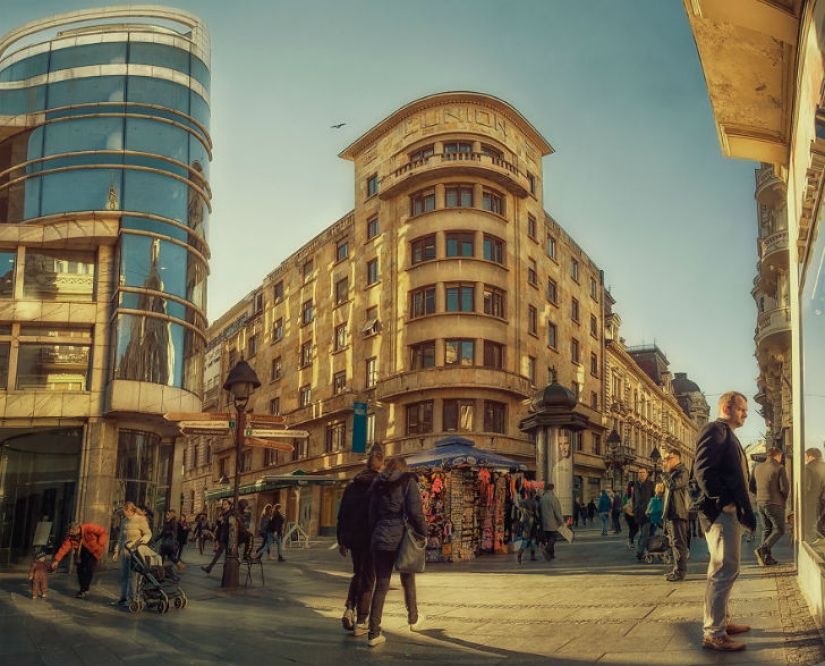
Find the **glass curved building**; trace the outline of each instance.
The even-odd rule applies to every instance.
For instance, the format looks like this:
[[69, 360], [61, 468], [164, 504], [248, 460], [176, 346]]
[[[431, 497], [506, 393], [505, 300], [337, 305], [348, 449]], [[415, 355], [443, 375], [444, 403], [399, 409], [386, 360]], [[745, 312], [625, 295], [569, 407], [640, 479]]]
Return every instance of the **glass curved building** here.
[[67, 13], [26, 24], [0, 38], [0, 344], [0, 565], [27, 556], [37, 541], [58, 541], [68, 520], [79, 519], [109, 525], [113, 508], [127, 498], [162, 512], [170, 503], [176, 429], [162, 418], [166, 411], [201, 411], [210, 200], [209, 172], [212, 148], [209, 130], [210, 46], [207, 28], [192, 14], [163, 7], [134, 5]]

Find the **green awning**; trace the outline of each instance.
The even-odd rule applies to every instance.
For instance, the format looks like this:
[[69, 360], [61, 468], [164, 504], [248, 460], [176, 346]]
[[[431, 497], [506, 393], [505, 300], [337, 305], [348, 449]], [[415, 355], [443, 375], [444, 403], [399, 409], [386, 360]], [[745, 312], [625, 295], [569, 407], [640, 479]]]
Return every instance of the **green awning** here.
[[[255, 481], [241, 484], [239, 490], [239, 496], [249, 495], [261, 492], [286, 488], [300, 487], [316, 485], [334, 485], [338, 479], [332, 477], [310, 475], [299, 470], [291, 474], [277, 475], [271, 475], [260, 478]], [[234, 497], [234, 486], [227, 485], [205, 491], [204, 500], [213, 500]]]

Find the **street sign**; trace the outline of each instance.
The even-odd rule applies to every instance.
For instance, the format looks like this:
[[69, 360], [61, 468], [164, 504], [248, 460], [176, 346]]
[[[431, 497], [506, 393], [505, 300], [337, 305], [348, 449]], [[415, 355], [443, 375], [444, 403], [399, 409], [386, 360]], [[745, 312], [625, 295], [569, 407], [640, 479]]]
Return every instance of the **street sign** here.
[[183, 429], [187, 428], [208, 429], [230, 429], [235, 427], [235, 420], [183, 420], [178, 423], [179, 427]]
[[185, 436], [227, 436], [231, 431], [227, 428], [210, 428], [186, 427], [181, 430], [181, 434]]
[[247, 415], [247, 421], [254, 423], [281, 424], [285, 422], [285, 417], [280, 415], [270, 414], [261, 414], [251, 413]]
[[244, 435], [248, 437], [284, 439], [301, 438], [308, 438], [310, 434], [306, 431], [298, 430], [276, 429], [255, 429], [249, 428], [245, 430]]
[[172, 421], [229, 421], [233, 416], [229, 413], [210, 413], [206, 412], [188, 413], [179, 413], [168, 413], [164, 414], [164, 419]]
[[247, 437], [244, 443], [250, 446], [274, 449], [291, 452], [294, 450], [294, 446], [288, 443], [270, 440], [266, 440], [257, 438]]

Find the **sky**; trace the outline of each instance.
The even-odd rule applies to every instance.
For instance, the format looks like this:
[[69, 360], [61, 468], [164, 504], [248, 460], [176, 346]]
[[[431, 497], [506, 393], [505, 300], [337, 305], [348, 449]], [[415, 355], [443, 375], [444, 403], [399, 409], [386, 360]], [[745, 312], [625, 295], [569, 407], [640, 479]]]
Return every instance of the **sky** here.
[[[753, 401], [758, 371], [754, 356], [755, 305], [751, 293], [758, 259], [754, 163], [723, 158], [696, 48], [682, 3], [672, 0], [178, 0], [154, 1], [196, 13], [210, 28], [212, 44], [212, 162], [211, 272], [208, 288], [208, 316], [212, 321], [254, 289], [288, 256], [354, 208], [353, 164], [337, 154], [393, 112], [420, 97], [451, 90], [467, 90], [494, 95], [516, 108], [556, 150], [544, 159], [544, 207], [603, 271], [622, 322], [621, 334], [629, 346], [655, 344], [666, 354], [672, 372], [684, 372], [703, 389], [714, 418], [719, 394], [738, 389], [751, 399], [750, 417], [738, 434], [744, 445], [764, 436], [765, 425]], [[3, 0], [0, 33], [56, 13], [105, 5], [79, 0]]]

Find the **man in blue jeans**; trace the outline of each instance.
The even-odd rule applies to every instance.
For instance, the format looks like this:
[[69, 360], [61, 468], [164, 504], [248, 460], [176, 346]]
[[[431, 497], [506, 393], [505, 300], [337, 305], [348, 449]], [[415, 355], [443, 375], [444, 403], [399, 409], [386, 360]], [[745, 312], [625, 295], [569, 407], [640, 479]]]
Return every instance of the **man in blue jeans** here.
[[640, 467], [634, 489], [633, 500], [633, 513], [639, 528], [636, 547], [636, 557], [640, 560], [644, 559], [644, 554], [647, 541], [651, 535], [651, 526], [647, 510], [650, 500], [653, 496], [654, 492], [654, 482], [650, 479], [648, 470]]
[[772, 447], [768, 449], [766, 459], [754, 468], [750, 481], [750, 491], [756, 495], [757, 508], [763, 522], [762, 543], [755, 551], [757, 560], [762, 567], [777, 564], [771, 553], [772, 548], [785, 532], [785, 506], [789, 491], [789, 484], [785, 468], [781, 463], [782, 453], [780, 449]]

